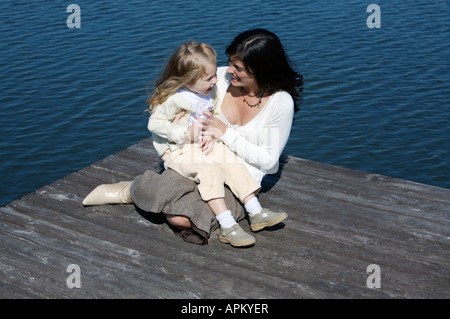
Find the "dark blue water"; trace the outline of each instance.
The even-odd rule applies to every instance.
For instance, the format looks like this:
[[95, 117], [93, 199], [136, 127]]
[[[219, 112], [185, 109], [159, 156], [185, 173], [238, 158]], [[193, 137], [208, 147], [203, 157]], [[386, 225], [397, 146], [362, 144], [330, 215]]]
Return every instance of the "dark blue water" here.
[[[182, 41], [193, 40], [207, 42], [217, 49], [220, 64], [225, 64], [224, 48], [240, 32], [249, 28], [264, 27], [276, 33], [281, 39], [293, 64], [305, 77], [304, 100], [301, 111], [297, 114], [291, 137], [285, 152], [294, 156], [443, 187], [450, 188], [450, 74], [449, 19], [450, 1], [352, 1], [257, 1], [253, 0], [115, 1], [14, 1], [0, 1], [0, 177], [0, 206], [148, 137], [146, 107], [149, 83], [156, 77], [165, 59]], [[381, 28], [368, 29], [366, 7], [372, 3], [379, 4], [381, 11]], [[73, 2], [81, 7], [81, 28], [68, 29], [66, 8]]]

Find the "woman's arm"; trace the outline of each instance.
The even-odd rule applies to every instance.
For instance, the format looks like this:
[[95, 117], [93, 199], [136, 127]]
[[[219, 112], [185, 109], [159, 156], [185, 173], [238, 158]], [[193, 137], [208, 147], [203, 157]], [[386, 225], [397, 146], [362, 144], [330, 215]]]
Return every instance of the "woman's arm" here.
[[278, 162], [280, 156], [287, 142], [290, 132], [292, 121], [292, 116], [287, 113], [279, 113], [271, 119], [268, 126], [250, 134], [255, 134], [252, 136], [244, 136], [239, 132], [232, 128], [228, 128], [226, 132], [221, 139], [229, 148], [248, 163], [258, 167], [263, 170], [268, 170], [274, 167]]
[[209, 114], [209, 118], [204, 124], [204, 135], [210, 135], [222, 140], [226, 145], [240, 157], [248, 163], [258, 167], [264, 170], [268, 170], [272, 168], [276, 165], [289, 137], [294, 113], [293, 102], [291, 98], [284, 98], [284, 96], [276, 100], [271, 116], [266, 125], [259, 127], [255, 127], [255, 130], [250, 130], [245, 136], [239, 131], [231, 127], [227, 127], [221, 120]]

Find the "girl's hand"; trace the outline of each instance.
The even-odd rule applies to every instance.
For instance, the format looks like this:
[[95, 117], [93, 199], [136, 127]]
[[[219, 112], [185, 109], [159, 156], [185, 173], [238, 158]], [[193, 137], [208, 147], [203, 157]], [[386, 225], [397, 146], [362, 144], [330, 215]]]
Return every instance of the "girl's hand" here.
[[177, 113], [172, 121], [172, 123], [177, 124], [179, 124], [182, 117], [186, 114], [186, 110], [182, 110], [181, 112]]
[[[189, 126], [188, 130], [185, 133], [185, 139], [184, 143], [193, 143], [198, 136], [199, 136], [201, 129], [197, 124], [197, 127], [194, 123], [194, 125]], [[172, 123], [176, 124], [180, 124], [181, 118], [185, 117], [186, 111], [187, 110], [182, 110], [181, 112], [177, 113], [172, 121]]]
[[192, 125], [190, 125], [186, 131], [185, 135], [185, 139], [184, 143], [192, 143], [196, 141], [197, 137], [201, 137], [200, 135], [201, 131], [201, 127], [200, 129], [195, 123]]
[[203, 113], [207, 118], [208, 119], [203, 119], [201, 120], [202, 126], [202, 135], [205, 136], [209, 136], [217, 138], [217, 139], [221, 137], [225, 134], [227, 127], [227, 125], [220, 120], [220, 119], [216, 117], [210, 112], [203, 112]]

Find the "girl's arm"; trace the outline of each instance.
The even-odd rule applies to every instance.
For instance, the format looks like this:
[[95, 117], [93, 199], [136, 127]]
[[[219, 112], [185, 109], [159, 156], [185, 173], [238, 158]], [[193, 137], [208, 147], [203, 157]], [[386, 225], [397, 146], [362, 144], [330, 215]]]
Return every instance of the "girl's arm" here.
[[179, 144], [183, 144], [185, 141], [186, 133], [188, 130], [188, 124], [180, 124], [180, 120], [184, 115], [187, 111], [182, 111], [178, 113], [175, 117], [169, 116], [164, 110], [163, 105], [159, 105], [154, 111], [151, 115], [149, 119], [148, 125], [148, 129], [154, 134], [158, 135], [172, 142]]

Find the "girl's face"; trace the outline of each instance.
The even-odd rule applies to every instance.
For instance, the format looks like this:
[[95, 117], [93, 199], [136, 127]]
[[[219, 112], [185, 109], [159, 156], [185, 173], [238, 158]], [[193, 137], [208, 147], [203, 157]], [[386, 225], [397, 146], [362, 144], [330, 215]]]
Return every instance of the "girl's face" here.
[[209, 63], [205, 65], [205, 72], [202, 77], [198, 79], [192, 84], [186, 84], [185, 87], [189, 90], [195, 93], [199, 94], [206, 95], [210, 94], [213, 88], [217, 82], [217, 69], [216, 65], [212, 63]]
[[256, 84], [255, 76], [248, 72], [243, 62], [239, 60], [236, 56], [230, 56], [228, 63], [229, 65], [227, 71], [231, 76], [231, 85], [239, 87], [249, 87], [253, 88]]

